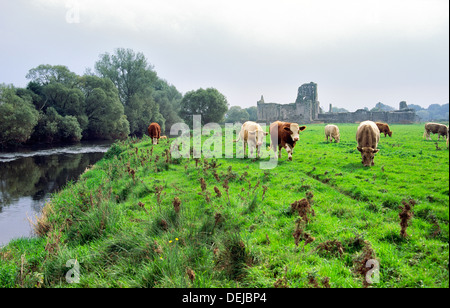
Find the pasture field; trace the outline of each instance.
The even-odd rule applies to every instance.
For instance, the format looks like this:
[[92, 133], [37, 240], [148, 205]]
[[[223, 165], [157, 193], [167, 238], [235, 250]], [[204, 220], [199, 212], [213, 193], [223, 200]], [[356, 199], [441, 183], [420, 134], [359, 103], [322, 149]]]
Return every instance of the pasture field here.
[[[40, 237], [16, 240], [0, 250], [0, 287], [128, 287], [185, 288], [308, 288], [312, 287], [351, 288], [449, 288], [449, 152], [442, 138], [439, 143], [435, 134], [432, 141], [423, 140], [423, 124], [409, 125], [391, 125], [392, 138], [382, 136], [379, 145], [380, 152], [375, 155], [375, 167], [363, 168], [355, 139], [357, 124], [340, 124], [341, 143], [325, 143], [324, 124], [308, 125], [295, 149], [292, 162], [287, 161], [287, 152], [283, 151], [277, 167], [269, 170], [260, 169], [260, 159], [173, 159], [168, 155], [170, 143], [164, 141], [153, 147], [150, 138], [132, 139], [115, 144], [100, 162], [84, 173], [76, 183], [72, 183], [53, 197], [35, 227]], [[77, 280], [66, 279], [68, 261], [80, 271], [68, 276]], [[401, 212], [410, 205], [412, 210]]]

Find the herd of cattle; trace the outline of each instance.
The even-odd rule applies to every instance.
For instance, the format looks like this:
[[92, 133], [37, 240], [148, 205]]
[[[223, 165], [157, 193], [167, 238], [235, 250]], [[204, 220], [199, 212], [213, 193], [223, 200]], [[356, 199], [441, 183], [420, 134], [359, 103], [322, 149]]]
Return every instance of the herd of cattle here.
[[[244, 144], [244, 152], [245, 154], [247, 144], [251, 155], [255, 149], [259, 156], [261, 147], [266, 136], [270, 134], [270, 149], [274, 151], [276, 158], [281, 157], [281, 149], [285, 149], [288, 154], [288, 159], [292, 162], [292, 156], [295, 145], [299, 141], [301, 132], [306, 130], [306, 126], [300, 126], [296, 123], [282, 122], [278, 121], [271, 124], [269, 129], [269, 133], [265, 132], [260, 125], [255, 122], [249, 121], [242, 125], [238, 138], [235, 142], [242, 140]], [[388, 124], [369, 121], [361, 122], [356, 132], [357, 148], [361, 154], [362, 162], [365, 167], [374, 165], [374, 155], [379, 152], [378, 145], [381, 134], [393, 136]], [[449, 145], [449, 127], [445, 125], [436, 123], [427, 123], [425, 127], [424, 139], [431, 140], [430, 134], [438, 134], [438, 141], [442, 135], [446, 140], [447, 149]], [[160, 125], [156, 123], [152, 123], [147, 130], [154, 145], [158, 144], [160, 139], [167, 139], [167, 136], [161, 136], [161, 129]], [[326, 142], [331, 141], [340, 142], [340, 134], [338, 126], [334, 125], [327, 125], [325, 129]]]

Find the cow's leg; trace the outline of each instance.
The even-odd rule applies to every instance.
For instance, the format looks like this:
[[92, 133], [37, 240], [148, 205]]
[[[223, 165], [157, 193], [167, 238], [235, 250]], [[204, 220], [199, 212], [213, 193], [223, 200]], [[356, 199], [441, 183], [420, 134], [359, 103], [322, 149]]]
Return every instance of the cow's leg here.
[[292, 147], [291, 149], [290, 145], [286, 144], [285, 147], [286, 150], [288, 154], [288, 158], [291, 162], [292, 160]]

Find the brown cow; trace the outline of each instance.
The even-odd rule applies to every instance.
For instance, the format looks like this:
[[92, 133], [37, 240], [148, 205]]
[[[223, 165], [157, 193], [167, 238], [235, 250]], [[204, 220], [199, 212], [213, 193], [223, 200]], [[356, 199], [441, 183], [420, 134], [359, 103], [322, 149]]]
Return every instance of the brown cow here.
[[[293, 150], [295, 146], [297, 141], [299, 141], [299, 133], [305, 130], [307, 126], [300, 126], [296, 123], [292, 123], [276, 121], [270, 125], [271, 145], [271, 149], [275, 152], [275, 156], [277, 159], [281, 157], [281, 149], [285, 148], [288, 153], [289, 160], [292, 161]], [[278, 157], [277, 154], [277, 146], [278, 148]]]
[[362, 162], [365, 167], [374, 165], [374, 155], [380, 151], [377, 148], [380, 138], [380, 132], [377, 126], [374, 122], [370, 121], [365, 121], [360, 124], [357, 131], [356, 138], [358, 145], [357, 149], [361, 154], [362, 158]]
[[448, 140], [449, 130], [449, 129], [446, 125], [435, 123], [428, 123], [425, 125], [425, 129], [424, 136], [422, 136], [428, 140], [432, 140], [431, 139], [430, 133], [437, 134], [438, 134], [438, 141], [440, 138], [440, 136], [442, 136]]
[[376, 122], [376, 124], [380, 131], [380, 134], [384, 133], [386, 138], [388, 134], [391, 138], [392, 136], [392, 131], [390, 129], [389, 125], [384, 123]]
[[159, 142], [159, 141], [161, 134], [161, 129], [160, 125], [156, 123], [153, 123], [149, 126], [148, 131], [150, 138], [152, 138], [153, 145], [157, 145]]

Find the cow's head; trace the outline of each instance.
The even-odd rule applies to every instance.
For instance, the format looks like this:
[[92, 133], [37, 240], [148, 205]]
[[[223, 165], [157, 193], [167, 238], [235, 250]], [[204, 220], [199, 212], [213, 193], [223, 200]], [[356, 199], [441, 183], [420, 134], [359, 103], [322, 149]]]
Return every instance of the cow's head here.
[[374, 164], [374, 155], [380, 151], [378, 149], [374, 149], [370, 147], [359, 147], [357, 149], [361, 152], [362, 160], [362, 164], [366, 167], [375, 165]]
[[256, 130], [254, 131], [250, 131], [248, 132], [249, 136], [249, 140], [252, 140], [258, 147], [261, 146], [264, 140], [265, 136], [266, 136], [269, 134], [261, 130]]
[[291, 123], [290, 126], [286, 125], [283, 129], [290, 134], [292, 139], [294, 142], [299, 141], [299, 133], [302, 131], [306, 130], [306, 126], [304, 126], [298, 127], [300, 126], [296, 123]]
[[389, 131], [388, 133], [389, 137], [392, 137], [392, 131]]

